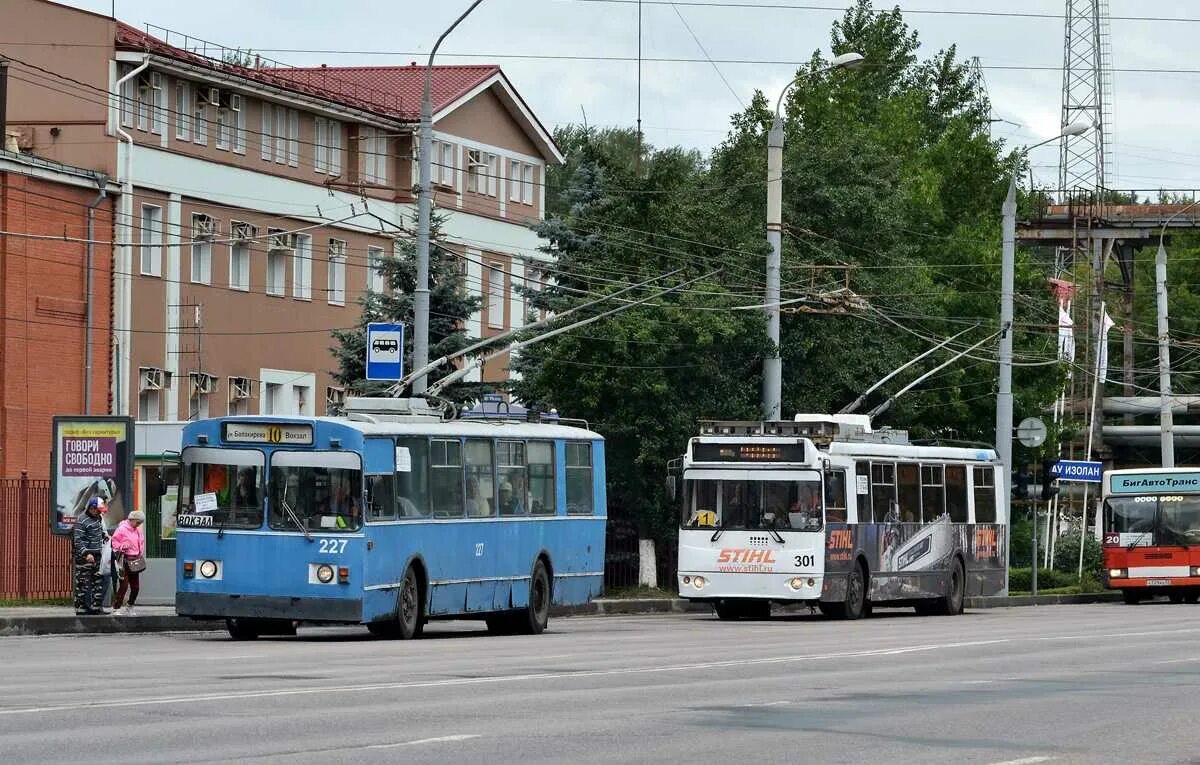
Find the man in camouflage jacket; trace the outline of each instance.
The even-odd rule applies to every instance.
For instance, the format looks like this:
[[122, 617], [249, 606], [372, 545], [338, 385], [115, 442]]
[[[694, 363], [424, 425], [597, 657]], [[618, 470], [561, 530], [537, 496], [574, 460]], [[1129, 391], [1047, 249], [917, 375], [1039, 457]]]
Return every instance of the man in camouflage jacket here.
[[85, 512], [77, 518], [73, 531], [75, 578], [74, 602], [76, 613], [80, 615], [103, 614], [102, 606], [104, 594], [100, 568], [101, 564], [103, 546], [106, 534], [101, 516], [103, 500], [97, 497], [89, 500]]

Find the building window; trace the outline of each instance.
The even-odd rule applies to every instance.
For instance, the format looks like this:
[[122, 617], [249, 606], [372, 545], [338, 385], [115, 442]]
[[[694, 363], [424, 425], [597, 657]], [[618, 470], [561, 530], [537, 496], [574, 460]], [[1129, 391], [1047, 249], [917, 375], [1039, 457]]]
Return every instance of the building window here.
[[315, 118], [314, 167], [315, 172], [337, 176], [341, 175], [342, 129], [341, 122], [318, 117]]
[[262, 414], [287, 414], [282, 409], [282, 402], [280, 399], [282, 391], [282, 385], [277, 383], [264, 383], [263, 387], [262, 406]]
[[291, 167], [298, 167], [299, 151], [299, 116], [297, 111], [293, 109], [288, 109], [288, 125], [287, 164]]
[[578, 443], [566, 442], [566, 493], [567, 513], [574, 515], [590, 515], [593, 511], [593, 489], [591, 444], [586, 442]]
[[368, 289], [373, 292], [382, 293], [385, 288], [385, 278], [382, 269], [384, 253], [384, 249], [377, 247], [368, 247]]
[[234, 133], [234, 141], [233, 152], [240, 154], [245, 154], [246, 147], [245, 138], [246, 125], [244, 103], [241, 95], [234, 94], [230, 96], [230, 108], [233, 113]]
[[529, 205], [533, 205], [534, 177], [534, 169], [532, 165], [526, 164], [523, 167], [522, 194], [522, 203]]
[[487, 305], [488, 325], [492, 328], [502, 328], [504, 324], [504, 273], [499, 267], [488, 266], [486, 271], [487, 277]]
[[215, 147], [220, 150], [229, 150], [232, 146], [233, 130], [231, 112], [227, 109], [222, 107], [217, 109], [217, 121], [216, 130]]
[[207, 419], [210, 415], [210, 394], [200, 392], [196, 392], [191, 399], [189, 419]]
[[211, 271], [212, 239], [216, 232], [216, 221], [204, 214], [193, 214], [192, 221], [191, 268], [191, 279], [192, 283], [211, 284]]
[[160, 391], [156, 390], [144, 390], [139, 393], [138, 409], [138, 419], [141, 421], [154, 422], [159, 420], [161, 415], [160, 398]]
[[275, 104], [274, 111], [275, 122], [273, 134], [275, 138], [274, 145], [274, 161], [278, 164], [284, 164], [287, 160], [287, 151], [288, 149], [286, 137], [287, 133], [287, 109], [283, 106]]
[[510, 161], [510, 179], [509, 199], [513, 202], [518, 202], [529, 205], [533, 205], [533, 182], [534, 166], [528, 163], [516, 161]]
[[500, 177], [500, 158], [494, 154], [487, 154], [487, 161], [488, 172], [487, 195], [494, 197], [498, 197], [498, 188]]
[[196, 86], [193, 107], [193, 140], [196, 145], [207, 146], [208, 131], [207, 94], [203, 88]]
[[185, 141], [189, 140], [190, 133], [191, 95], [191, 88], [189, 83], [179, 79], [176, 83], [176, 112], [175, 116], [176, 134], [177, 139]]
[[360, 152], [363, 158], [362, 166], [364, 182], [382, 185], [387, 184], [388, 174], [387, 170], [388, 160], [388, 138], [382, 131], [372, 127], [362, 127], [360, 133]]
[[330, 239], [328, 253], [328, 284], [327, 299], [330, 304], [337, 305], [345, 305], [346, 241]]
[[478, 194], [496, 196], [496, 189], [498, 170], [498, 156], [474, 149], [470, 149], [467, 154], [468, 178], [468, 190]]
[[152, 104], [151, 127], [151, 132], [158, 135], [163, 135], [166, 131], [166, 102], [165, 77], [160, 73], [153, 71], [150, 75], [150, 100]]
[[455, 184], [455, 172], [454, 145], [443, 141], [434, 141], [432, 145], [431, 160], [431, 177], [432, 183], [449, 188], [453, 188]]
[[137, 101], [136, 105], [137, 117], [137, 129], [143, 131], [149, 130], [151, 122], [151, 103], [153, 96], [148, 78], [144, 75], [138, 78], [137, 89]]
[[293, 403], [293, 413], [302, 415], [309, 413], [308, 407], [311, 402], [311, 391], [307, 386], [297, 385], [292, 385]]
[[245, 242], [236, 242], [231, 245], [230, 258], [230, 287], [235, 290], [248, 291], [249, 287], [250, 245]]
[[[138, 109], [137, 90], [137, 85], [136, 78], [132, 78], [122, 83], [120, 97], [120, 102], [121, 126], [131, 128], [134, 126]], [[126, 69], [125, 74], [130, 70]]]
[[271, 161], [273, 156], [273, 109], [272, 105], [266, 102], [262, 102], [261, 107], [261, 158], [265, 161]]
[[143, 205], [141, 219], [141, 259], [140, 270], [143, 275], [161, 276], [162, 252], [162, 208], [155, 206]]
[[268, 229], [268, 243], [266, 285], [265, 290], [268, 295], [284, 296], [286, 287], [286, 264], [288, 257], [292, 254], [290, 246], [289, 235], [278, 229]]
[[305, 234], [296, 234], [296, 244], [293, 255], [293, 297], [303, 300], [311, 300], [312, 268], [312, 236]]

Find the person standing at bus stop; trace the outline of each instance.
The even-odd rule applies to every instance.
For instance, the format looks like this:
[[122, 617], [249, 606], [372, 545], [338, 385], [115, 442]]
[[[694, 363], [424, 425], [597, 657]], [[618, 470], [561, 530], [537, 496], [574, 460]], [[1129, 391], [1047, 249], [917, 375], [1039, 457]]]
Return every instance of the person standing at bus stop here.
[[76, 519], [72, 534], [75, 575], [75, 595], [74, 604], [77, 615], [97, 615], [106, 613], [101, 609], [104, 595], [101, 570], [102, 550], [106, 537], [101, 514], [105, 505], [105, 501], [97, 496], [89, 500], [84, 513]]
[[[145, 515], [141, 510], [130, 513], [127, 519], [121, 522], [112, 537], [113, 551], [121, 554], [120, 570], [123, 575], [114, 603], [114, 613], [125, 616], [135, 616], [134, 608], [140, 589], [140, 574], [146, 567], [145, 555], [146, 545], [143, 527]], [[122, 607], [127, 590], [129, 595], [128, 607]]]

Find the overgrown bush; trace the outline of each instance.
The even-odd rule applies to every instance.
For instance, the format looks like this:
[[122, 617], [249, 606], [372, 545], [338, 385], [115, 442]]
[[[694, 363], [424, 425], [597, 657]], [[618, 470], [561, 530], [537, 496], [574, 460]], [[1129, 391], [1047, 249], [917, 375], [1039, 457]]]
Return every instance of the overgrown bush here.
[[[1053, 566], [1055, 570], [1072, 574], [1077, 574], [1079, 565], [1079, 535], [1077, 531], [1059, 537], [1055, 543]], [[1100, 543], [1090, 533], [1085, 539], [1083, 566], [1083, 572], [1085, 576], [1089, 575], [1098, 581], [1102, 578], [1103, 566], [1103, 557]]]
[[[1038, 574], [1038, 584], [1039, 590], [1043, 590], [1074, 586], [1079, 583], [1074, 573], [1066, 573], [1050, 569], [1043, 569], [1039, 567]], [[1009, 590], [1019, 592], [1029, 592], [1031, 588], [1031, 569], [1028, 567], [1010, 568], [1009, 581]]]

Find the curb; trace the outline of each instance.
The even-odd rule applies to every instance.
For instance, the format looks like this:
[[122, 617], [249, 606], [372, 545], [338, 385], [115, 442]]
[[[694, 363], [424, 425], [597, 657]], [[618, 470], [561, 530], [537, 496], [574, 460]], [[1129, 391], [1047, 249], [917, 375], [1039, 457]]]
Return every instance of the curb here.
[[187, 617], [163, 615], [123, 617], [105, 616], [69, 616], [0, 617], [0, 637], [63, 634], [108, 634], [212, 631], [224, 629], [224, 623], [216, 621], [197, 621]]
[[966, 608], [982, 609], [1050, 605], [1090, 604], [1095, 603], [1121, 602], [1123, 596], [1119, 591], [1068, 595], [1063, 594], [1055, 595], [1038, 595], [974, 597], [966, 599], [965, 604]]

